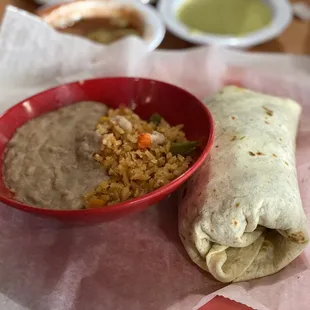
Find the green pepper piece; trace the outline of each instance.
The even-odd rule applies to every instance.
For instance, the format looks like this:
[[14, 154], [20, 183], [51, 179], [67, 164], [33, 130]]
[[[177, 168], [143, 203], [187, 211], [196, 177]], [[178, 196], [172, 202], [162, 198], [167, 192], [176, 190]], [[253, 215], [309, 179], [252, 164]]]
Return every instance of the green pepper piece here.
[[161, 121], [163, 119], [162, 116], [157, 113], [156, 113], [152, 115], [151, 114], [150, 121], [150, 122], [156, 124], [154, 125], [158, 125]]
[[185, 156], [190, 154], [196, 150], [196, 149], [200, 144], [200, 142], [198, 141], [188, 141], [184, 142], [175, 142], [171, 143], [171, 147], [170, 150], [173, 155], [181, 155]]

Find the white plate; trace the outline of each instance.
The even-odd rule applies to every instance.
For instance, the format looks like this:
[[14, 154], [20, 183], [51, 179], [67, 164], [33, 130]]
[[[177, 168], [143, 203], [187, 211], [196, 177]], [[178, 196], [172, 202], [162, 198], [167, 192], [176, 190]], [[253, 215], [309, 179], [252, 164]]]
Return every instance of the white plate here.
[[292, 22], [292, 10], [288, 0], [262, 0], [270, 6], [273, 13], [273, 17], [271, 23], [266, 27], [260, 30], [253, 32], [241, 37], [237, 37], [222, 35], [214, 35], [206, 33], [195, 33], [178, 20], [176, 12], [184, 2], [186, 0], [160, 0], [159, 3], [158, 8], [169, 30], [177, 36], [189, 42], [196, 44], [216, 45], [233, 47], [246, 48], [268, 41], [280, 35], [283, 30]]

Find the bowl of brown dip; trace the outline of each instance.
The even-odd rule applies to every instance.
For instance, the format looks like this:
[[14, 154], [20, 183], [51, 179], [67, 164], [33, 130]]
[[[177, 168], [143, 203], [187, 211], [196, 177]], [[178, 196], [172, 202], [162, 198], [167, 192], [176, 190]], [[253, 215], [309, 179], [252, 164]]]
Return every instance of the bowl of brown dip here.
[[175, 86], [152, 80], [133, 78], [105, 78], [73, 83], [51, 89], [27, 99], [8, 110], [0, 119], [1, 138], [0, 143], [2, 174], [0, 181], [0, 200], [10, 206], [26, 211], [43, 215], [50, 215], [61, 219], [82, 220], [108, 220], [141, 210], [159, 201], [175, 190], [190, 177], [195, 170], [202, 164], [208, 153], [213, 139], [213, 124], [211, 115], [203, 103], [189, 93]]
[[38, 10], [37, 14], [40, 16], [42, 20], [60, 32], [66, 34], [83, 37], [99, 44], [110, 44], [129, 36], [134, 36], [143, 40], [148, 45], [149, 50], [153, 50], [160, 44], [164, 37], [165, 33], [165, 27], [154, 8], [144, 5], [138, 1], [130, 1], [118, 0], [114, 1], [106, 0], [92, 0], [90, 1], [79, 1], [60, 4]]

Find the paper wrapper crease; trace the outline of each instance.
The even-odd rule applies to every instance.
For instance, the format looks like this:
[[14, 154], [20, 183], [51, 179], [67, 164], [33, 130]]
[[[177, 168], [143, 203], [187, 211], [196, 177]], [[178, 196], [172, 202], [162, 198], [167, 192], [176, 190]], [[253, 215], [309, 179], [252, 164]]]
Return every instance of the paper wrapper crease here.
[[[0, 209], [0, 309], [16, 310], [123, 309], [174, 310], [197, 309], [218, 294], [257, 309], [308, 309], [310, 302], [309, 288], [310, 282], [309, 249], [280, 273], [258, 280], [224, 286], [196, 267], [189, 259], [178, 237], [177, 224], [177, 208], [175, 197], [171, 198], [143, 212], [112, 222], [89, 227], [73, 227], [47, 219], [39, 219], [2, 205]], [[172, 83], [185, 88], [200, 98], [206, 97], [226, 84], [237, 84], [255, 90], [281, 96], [287, 96], [302, 103], [303, 111], [298, 137], [297, 154], [297, 168], [304, 208], [310, 219], [310, 59], [303, 57], [255, 54], [211, 48], [199, 48], [188, 51], [157, 51], [149, 54], [142, 42], [134, 38], [129, 38], [108, 47], [97, 45], [81, 38], [61, 35], [29, 14], [11, 7], [7, 11], [1, 28], [0, 43], [0, 108], [2, 112], [20, 100], [40, 91], [58, 84], [88, 78], [108, 76], [131, 76], [148, 77]]]

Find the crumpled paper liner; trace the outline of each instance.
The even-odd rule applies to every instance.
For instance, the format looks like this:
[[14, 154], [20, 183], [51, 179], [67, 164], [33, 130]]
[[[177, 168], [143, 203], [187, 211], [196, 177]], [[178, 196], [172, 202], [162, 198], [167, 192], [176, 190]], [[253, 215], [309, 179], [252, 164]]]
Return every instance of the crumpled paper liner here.
[[[86, 227], [76, 227], [48, 219], [40, 219], [2, 205], [0, 209], [0, 308], [11, 310], [52, 310], [118, 309], [179, 310], [198, 309], [217, 294], [258, 309], [307, 309], [310, 302], [309, 288], [310, 284], [309, 249], [285, 269], [276, 275], [252, 281], [225, 286], [197, 267], [190, 261], [178, 237], [176, 200], [173, 194], [169, 199], [143, 212], [109, 223]], [[20, 100], [37, 92], [61, 83], [95, 77], [124, 75], [155, 78], [181, 86], [202, 99], [226, 84], [236, 84], [260, 91], [293, 98], [304, 106], [298, 139], [297, 156], [297, 166], [303, 204], [310, 218], [310, 87], [310, 58], [284, 55], [252, 54], [213, 48], [201, 48], [177, 52], [161, 51], [150, 53], [139, 39], [129, 38], [107, 47], [96, 44], [78, 37], [59, 34], [36, 18], [10, 6], [3, 22], [0, 37], [0, 108], [2, 112]]]

